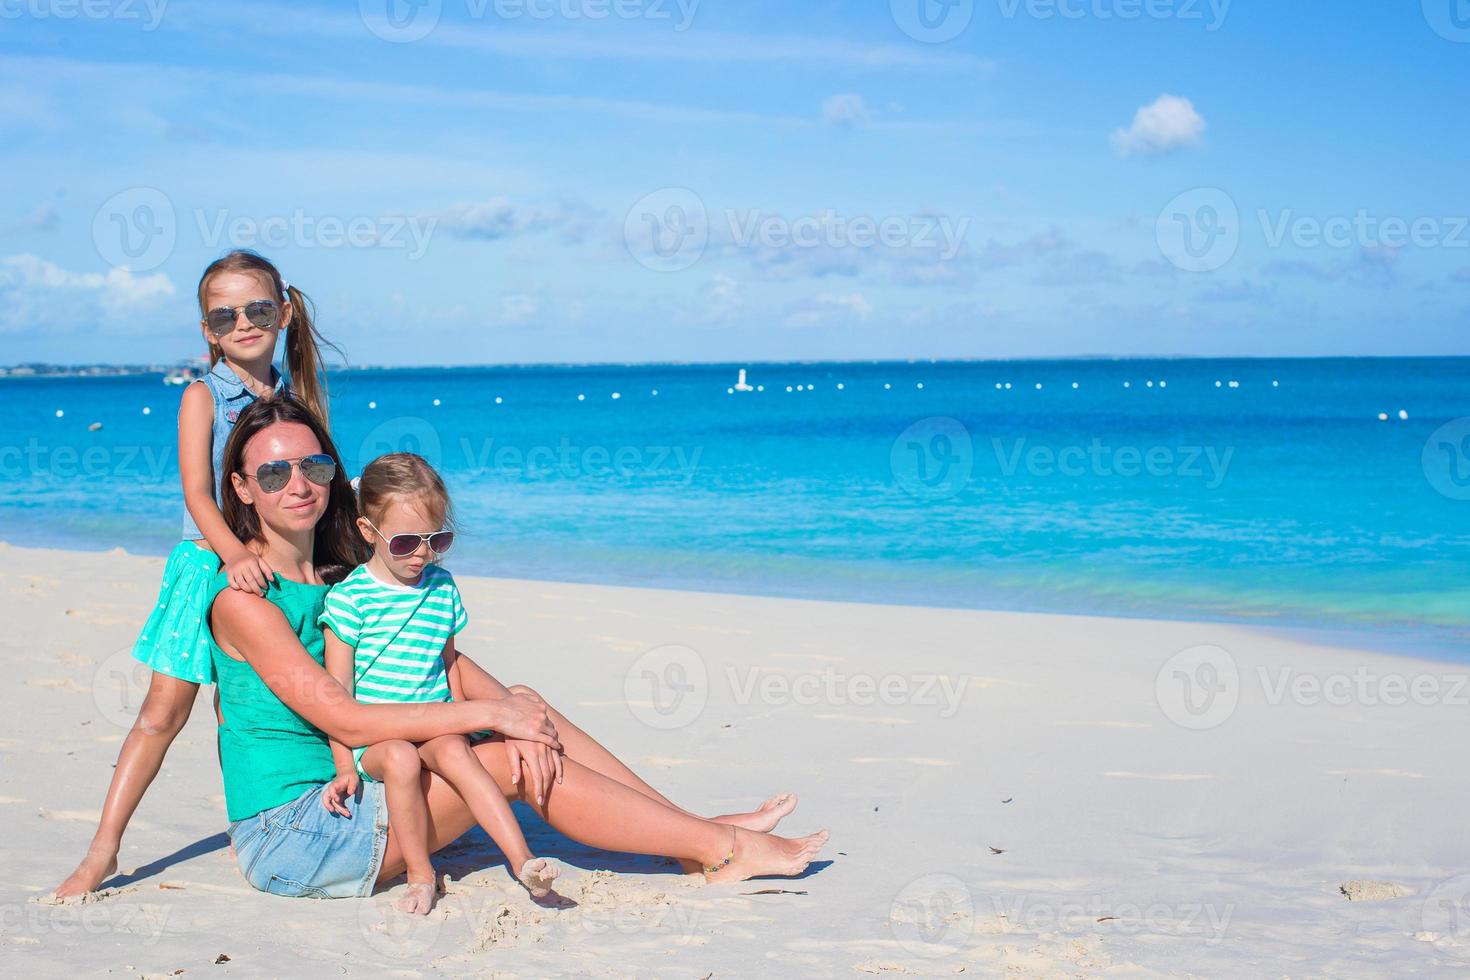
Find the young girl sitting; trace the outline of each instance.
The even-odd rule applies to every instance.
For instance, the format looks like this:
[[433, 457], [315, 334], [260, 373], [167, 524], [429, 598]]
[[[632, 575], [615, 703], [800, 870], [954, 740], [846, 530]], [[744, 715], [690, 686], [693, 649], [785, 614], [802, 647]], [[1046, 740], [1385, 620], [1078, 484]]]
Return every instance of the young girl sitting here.
[[[320, 620], [326, 640], [325, 667], [362, 703], [464, 701], [453, 637], [468, 624], [455, 580], [435, 561], [453, 545], [448, 494], [440, 477], [424, 459], [408, 452], [381, 456], [366, 467], [359, 480], [359, 530], [373, 549], [373, 557], [330, 590]], [[538, 899], [548, 896], [559, 869], [554, 862], [533, 856], [501, 790], [475, 756], [466, 737], [448, 734], [417, 745], [396, 739], [353, 750], [332, 739], [337, 776], [323, 792], [323, 807], [348, 816], [345, 800], [357, 792], [360, 775], [383, 783], [390, 823], [400, 841], [407, 869], [408, 890], [396, 907], [412, 914], [427, 914], [435, 903], [435, 876], [429, 856], [428, 811], [420, 777], [424, 767], [444, 778], [469, 806], [475, 818], [505, 855], [518, 880]]]

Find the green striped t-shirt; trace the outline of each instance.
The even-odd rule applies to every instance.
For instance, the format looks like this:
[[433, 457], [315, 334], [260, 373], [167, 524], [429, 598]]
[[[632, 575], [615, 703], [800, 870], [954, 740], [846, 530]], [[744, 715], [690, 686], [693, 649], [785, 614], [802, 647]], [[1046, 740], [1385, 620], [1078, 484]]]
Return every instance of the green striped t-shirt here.
[[364, 564], [359, 566], [328, 592], [319, 622], [355, 649], [354, 668], [355, 698], [364, 703], [451, 701], [442, 653], [446, 643], [467, 626], [467, 616], [452, 575], [437, 564], [428, 564], [413, 587], [382, 583]]

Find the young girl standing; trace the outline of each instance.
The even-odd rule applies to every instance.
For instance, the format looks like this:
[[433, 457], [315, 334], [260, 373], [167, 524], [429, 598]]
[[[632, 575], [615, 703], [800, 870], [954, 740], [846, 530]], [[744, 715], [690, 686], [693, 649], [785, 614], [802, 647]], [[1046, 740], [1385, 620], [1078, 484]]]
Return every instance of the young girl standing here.
[[[289, 389], [326, 425], [329, 405], [320, 356], [321, 338], [313, 326], [306, 296], [285, 282], [274, 265], [254, 252], [234, 251], [207, 266], [197, 288], [202, 336], [209, 349], [211, 371], [185, 388], [180, 407], [178, 433], [179, 465], [185, 508], [183, 538], [167, 558], [159, 598], [132, 652], [152, 673], [147, 694], [119, 755], [96, 833], [85, 858], [55, 893], [62, 898], [90, 892], [115, 871], [122, 835], [139, 802], [157, 774], [167, 750], [188, 719], [200, 685], [215, 682], [202, 603], [205, 591], [222, 564], [232, 588], [262, 595], [274, 571], [231, 532], [218, 506], [224, 445], [242, 410], [258, 399]], [[285, 336], [285, 376], [273, 367], [283, 332]]]
[[[319, 621], [325, 636], [325, 668], [363, 703], [428, 703], [466, 700], [453, 638], [468, 622], [454, 578], [436, 562], [451, 547], [450, 502], [443, 480], [423, 458], [409, 452], [381, 456], [365, 467], [358, 484], [358, 531], [372, 549], [372, 558], [331, 588]], [[555, 863], [532, 855], [506, 798], [462, 735], [445, 735], [420, 743], [392, 739], [355, 749], [330, 741], [338, 776], [322, 792], [322, 805], [330, 812], [350, 816], [345, 801], [357, 793], [360, 775], [383, 783], [389, 822], [402, 849], [409, 888], [398, 909], [424, 915], [434, 907], [435, 877], [429, 854], [429, 814], [421, 778], [425, 768], [447, 781], [502, 851], [517, 879], [538, 899], [547, 897], [559, 870]]]

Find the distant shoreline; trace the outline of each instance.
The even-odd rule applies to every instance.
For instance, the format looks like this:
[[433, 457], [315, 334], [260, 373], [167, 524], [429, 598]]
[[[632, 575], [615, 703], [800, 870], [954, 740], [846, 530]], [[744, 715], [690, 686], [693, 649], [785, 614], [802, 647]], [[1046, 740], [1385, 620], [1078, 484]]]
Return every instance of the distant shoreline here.
[[[1233, 356], [1084, 354], [1052, 357], [887, 358], [868, 359], [796, 360], [753, 359], [734, 361], [561, 362], [520, 362], [457, 364], [387, 365], [370, 363], [329, 366], [329, 370], [385, 372], [503, 370], [635, 368], [735, 368], [743, 366], [764, 366], [863, 365], [867, 366], [973, 364], [1034, 364], [1084, 362], [1246, 362], [1291, 361], [1297, 362], [1362, 361], [1468, 360], [1469, 354], [1370, 355], [1239, 355]], [[202, 359], [187, 359], [171, 364], [125, 365], [103, 364], [66, 365], [35, 362], [0, 366], [0, 379], [125, 377], [164, 374], [179, 367], [199, 364]]]

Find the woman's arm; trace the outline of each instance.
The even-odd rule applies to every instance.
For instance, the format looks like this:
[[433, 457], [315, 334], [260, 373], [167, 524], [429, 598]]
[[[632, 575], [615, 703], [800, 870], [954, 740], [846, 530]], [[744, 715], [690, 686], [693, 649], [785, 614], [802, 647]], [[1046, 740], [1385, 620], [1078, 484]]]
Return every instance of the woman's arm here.
[[263, 595], [267, 581], [273, 573], [264, 560], [250, 552], [233, 534], [221, 513], [215, 494], [212, 454], [213, 426], [213, 397], [207, 385], [199, 383], [186, 386], [180, 405], [178, 441], [180, 475], [185, 504], [191, 517], [225, 567], [232, 587]]
[[459, 667], [460, 682], [468, 699], [496, 699], [511, 696], [511, 691], [481, 667], [471, 658], [454, 648], [455, 659]]
[[229, 589], [220, 593], [213, 602], [211, 622], [215, 638], [226, 654], [245, 660], [284, 704], [332, 738], [349, 745], [366, 745], [394, 738], [418, 742], [448, 734], [468, 734], [488, 727], [511, 737], [561, 748], [545, 705], [523, 696], [511, 695], [503, 699], [437, 704], [361, 704], [308, 654], [278, 608], [263, 598]]
[[453, 639], [447, 640], [441, 654], [446, 668], [446, 678], [452, 699], [457, 702], [467, 700], [463, 687], [459, 664], [460, 659], [454, 646]]

